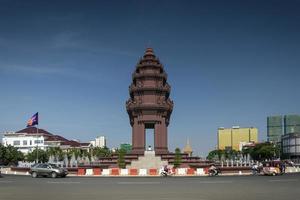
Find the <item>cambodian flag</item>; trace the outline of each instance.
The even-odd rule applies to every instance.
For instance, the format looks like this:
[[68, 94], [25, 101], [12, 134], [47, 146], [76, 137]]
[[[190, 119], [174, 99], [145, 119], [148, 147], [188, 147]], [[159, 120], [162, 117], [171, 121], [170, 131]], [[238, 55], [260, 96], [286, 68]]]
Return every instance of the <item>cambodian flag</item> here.
[[30, 126], [38, 125], [38, 112], [32, 116], [28, 121], [27, 123], [27, 127], [32, 127]]

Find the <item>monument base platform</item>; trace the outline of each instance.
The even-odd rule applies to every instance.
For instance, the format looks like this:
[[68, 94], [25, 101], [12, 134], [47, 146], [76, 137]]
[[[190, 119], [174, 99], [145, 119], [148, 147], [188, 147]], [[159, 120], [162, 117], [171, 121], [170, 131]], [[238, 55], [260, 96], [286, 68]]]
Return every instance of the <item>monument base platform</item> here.
[[133, 160], [130, 165], [127, 165], [126, 168], [131, 169], [129, 168], [140, 169], [158, 169], [162, 167], [163, 166], [168, 165], [168, 161], [164, 160], [165, 161], [161, 160], [161, 156], [156, 156], [155, 151], [144, 151], [144, 155], [143, 156], [139, 156], [138, 160]]

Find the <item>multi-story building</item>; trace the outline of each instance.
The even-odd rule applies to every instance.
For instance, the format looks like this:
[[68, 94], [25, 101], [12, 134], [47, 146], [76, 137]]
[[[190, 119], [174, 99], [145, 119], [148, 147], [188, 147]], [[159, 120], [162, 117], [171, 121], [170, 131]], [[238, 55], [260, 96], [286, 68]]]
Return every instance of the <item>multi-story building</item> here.
[[94, 139], [96, 140], [90, 141], [90, 144], [94, 147], [99, 147], [103, 148], [106, 147], [106, 140], [105, 136], [100, 136], [96, 138]]
[[300, 115], [286, 115], [282, 116], [271, 116], [267, 117], [267, 138], [268, 142], [271, 142], [277, 144], [281, 144], [281, 139], [282, 135], [284, 135], [292, 133], [300, 133]]
[[27, 154], [27, 153], [32, 151], [37, 148], [44, 150], [45, 150], [47, 145], [45, 145], [45, 138], [43, 134], [44, 133], [32, 133], [12, 132], [5, 132], [4, 135], [3, 139], [2, 137], [2, 142], [4, 146], [8, 146], [10, 145], [16, 147], [20, 151], [23, 153]]
[[278, 143], [281, 141], [281, 137], [283, 133], [283, 120], [282, 116], [270, 116], [268, 117], [267, 118], [267, 141], [273, 143], [277, 144]]
[[238, 126], [234, 126], [231, 128], [224, 128], [222, 127], [218, 129], [218, 149], [221, 150], [225, 150], [230, 149], [240, 151], [242, 146], [241, 144], [253, 142], [256, 143], [258, 142], [258, 129], [253, 127], [249, 128], [241, 128]]
[[64, 150], [71, 148], [77, 148], [86, 149], [88, 144], [90, 143], [81, 143], [77, 141], [73, 140], [69, 140], [61, 136], [52, 134], [47, 131], [43, 129], [39, 129], [35, 127], [29, 127], [16, 132], [8, 132], [4, 133], [4, 137], [2, 138], [2, 142], [4, 146], [6, 146], [10, 145], [15, 147], [23, 153], [26, 154], [33, 151], [34, 149], [38, 148], [44, 150], [51, 147], [58, 147]]
[[283, 156], [293, 160], [298, 163], [300, 162], [300, 115], [285, 115], [284, 118], [284, 136], [283, 134], [281, 138], [282, 152]]
[[300, 133], [300, 115], [285, 115], [284, 118], [284, 134], [295, 133]]
[[282, 136], [281, 141], [282, 139], [282, 152], [284, 156], [288, 158], [293, 160], [298, 163], [300, 162], [300, 132], [296, 133], [297, 132], [292, 132], [294, 133], [289, 133]]

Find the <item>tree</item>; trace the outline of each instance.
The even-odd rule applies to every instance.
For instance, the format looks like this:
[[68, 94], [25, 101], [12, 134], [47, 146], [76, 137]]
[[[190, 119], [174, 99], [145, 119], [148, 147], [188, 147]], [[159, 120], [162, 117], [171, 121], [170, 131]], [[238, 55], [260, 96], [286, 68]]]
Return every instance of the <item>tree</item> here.
[[38, 158], [38, 162], [42, 162], [43, 163], [48, 162], [49, 157], [46, 151], [45, 151], [41, 149], [34, 149], [33, 151], [27, 154], [26, 158], [27, 158], [26, 160], [30, 162], [32, 162], [36, 161], [37, 157]]
[[91, 153], [84, 149], [81, 149], [82, 155], [83, 157], [87, 157], [90, 161], [91, 159]]
[[181, 163], [182, 159], [181, 150], [178, 148], [175, 149], [174, 165], [175, 168], [179, 167]]
[[0, 165], [3, 165], [5, 161], [6, 148], [1, 144], [0, 145]]
[[81, 156], [81, 153], [80, 149], [74, 148], [73, 148], [68, 151], [72, 156], [74, 154], [75, 155], [75, 159], [76, 159]]
[[280, 156], [280, 152], [279, 147], [276, 146], [276, 145], [269, 143], [262, 143], [260, 144], [256, 144], [256, 146], [251, 150], [250, 151], [250, 155], [252, 158], [252, 159], [260, 161], [277, 158], [278, 157]]
[[125, 157], [126, 151], [124, 149], [120, 149], [119, 151], [118, 149], [118, 164], [119, 168], [125, 168], [126, 166]]
[[10, 145], [6, 147], [0, 144], [0, 164], [3, 165], [16, 165], [18, 161], [20, 161], [24, 160], [24, 156], [22, 152], [18, 151], [18, 149]]
[[207, 157], [208, 160], [221, 160], [222, 156], [223, 154], [224, 156], [224, 151], [222, 150], [214, 150], [210, 152], [209, 153]]
[[213, 160], [217, 161], [216, 160], [220, 161], [225, 159], [226, 160], [230, 159], [235, 160], [240, 154], [241, 156], [241, 152], [239, 151], [234, 150], [230, 149], [225, 149], [227, 150], [214, 150], [210, 152], [209, 153], [207, 157], [208, 160]]
[[64, 158], [64, 154], [61, 148], [59, 147], [49, 147], [51, 148], [47, 149], [47, 152], [48, 160], [50, 156], [53, 156], [59, 160], [57, 161], [62, 161]]
[[111, 155], [111, 151], [106, 147], [100, 148], [102, 147], [96, 147], [92, 149], [93, 153], [93, 155], [97, 157], [98, 159], [102, 157], [110, 157]]

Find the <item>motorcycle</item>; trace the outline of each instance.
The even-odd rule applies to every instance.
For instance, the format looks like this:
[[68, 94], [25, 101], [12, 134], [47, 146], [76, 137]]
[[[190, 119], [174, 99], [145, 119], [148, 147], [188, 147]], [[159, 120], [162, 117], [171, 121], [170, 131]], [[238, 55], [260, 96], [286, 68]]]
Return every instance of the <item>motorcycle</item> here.
[[259, 175], [260, 173], [260, 169], [256, 168], [252, 168], [252, 175]]
[[208, 173], [209, 176], [215, 176], [219, 175], [220, 171], [220, 169], [218, 168], [214, 169], [210, 169]]
[[168, 171], [162, 170], [160, 173], [161, 176], [164, 177], [172, 176], [174, 174], [170, 171]]

